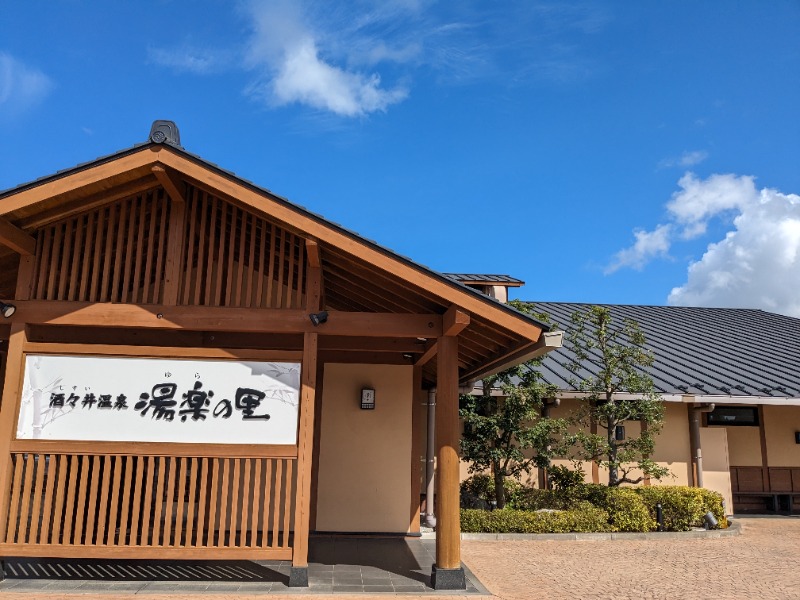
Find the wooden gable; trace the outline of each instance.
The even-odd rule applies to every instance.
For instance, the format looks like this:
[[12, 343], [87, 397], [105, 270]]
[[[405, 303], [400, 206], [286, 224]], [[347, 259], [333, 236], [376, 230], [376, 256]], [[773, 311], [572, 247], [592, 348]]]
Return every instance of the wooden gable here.
[[450, 317], [450, 331], [460, 331], [459, 368], [464, 381], [542, 350], [541, 325], [473, 291], [421, 267], [176, 148], [166, 145], [152, 144], [13, 190], [0, 198], [0, 219], [35, 241], [35, 256], [23, 257], [21, 264], [32, 270], [31, 289], [20, 296], [15, 289], [17, 253], [0, 250], [0, 297], [60, 302], [121, 303], [140, 305], [296, 310], [305, 306], [305, 273], [312, 261], [322, 272], [321, 308], [330, 311], [414, 315], [439, 315], [435, 330], [409, 332], [410, 340], [345, 346], [352, 352], [361, 350], [364, 359], [422, 365], [424, 379], [433, 383], [436, 376], [435, 342], [442, 318]]

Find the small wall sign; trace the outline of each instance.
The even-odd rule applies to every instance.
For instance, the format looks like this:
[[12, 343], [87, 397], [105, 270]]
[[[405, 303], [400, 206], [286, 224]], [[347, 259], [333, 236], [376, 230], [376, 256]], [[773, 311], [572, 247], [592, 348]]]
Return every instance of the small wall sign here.
[[361, 392], [361, 409], [366, 409], [373, 410], [375, 407], [375, 389], [364, 388]]

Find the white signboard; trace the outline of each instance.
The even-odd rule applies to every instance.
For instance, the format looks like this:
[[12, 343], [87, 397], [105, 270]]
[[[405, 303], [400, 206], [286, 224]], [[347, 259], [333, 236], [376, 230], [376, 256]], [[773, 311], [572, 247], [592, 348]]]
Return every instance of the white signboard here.
[[26, 357], [25, 374], [17, 432], [17, 439], [250, 444], [296, 444], [299, 402], [300, 363], [288, 363], [46, 355], [30, 355]]

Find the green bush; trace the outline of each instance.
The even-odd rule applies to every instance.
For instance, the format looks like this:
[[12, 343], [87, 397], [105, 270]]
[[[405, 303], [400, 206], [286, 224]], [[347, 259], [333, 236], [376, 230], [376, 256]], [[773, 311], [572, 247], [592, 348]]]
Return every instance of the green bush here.
[[562, 510], [570, 508], [571, 502], [565, 502], [564, 495], [552, 490], [545, 490], [534, 488], [524, 487], [515, 496], [512, 502], [507, 507], [520, 510], [534, 511], [544, 509], [555, 509]]
[[704, 523], [704, 515], [711, 510], [722, 528], [726, 528], [727, 524], [721, 494], [706, 489], [683, 486], [649, 486], [635, 489], [655, 520], [656, 504], [661, 503], [665, 530], [670, 531], [686, 531], [694, 527], [701, 527]]
[[[704, 515], [711, 510], [723, 529], [728, 526], [720, 494], [709, 490], [680, 486], [607, 487], [603, 485], [582, 483], [557, 490], [542, 490], [521, 486], [512, 480], [518, 487], [512, 486], [507, 509], [497, 511], [461, 510], [462, 530], [466, 532], [511, 533], [543, 533], [607, 531], [634, 532], [655, 531], [656, 504], [661, 503], [666, 531], [685, 531], [703, 525]], [[470, 493], [486, 498], [493, 498], [493, 482], [489, 476], [482, 475], [471, 478], [462, 484], [462, 491], [466, 486]]]
[[[488, 503], [496, 501], [494, 480], [489, 474], [476, 474], [461, 482], [460, 487], [462, 495], [467, 494], [472, 495], [484, 500]], [[512, 504], [519, 493], [526, 489], [519, 481], [507, 477], [504, 481], [504, 487], [507, 504]]]
[[466, 509], [461, 509], [461, 528], [462, 532], [483, 533], [560, 533], [610, 531], [607, 512], [586, 503], [568, 511], [536, 512], [508, 509], [489, 511]]

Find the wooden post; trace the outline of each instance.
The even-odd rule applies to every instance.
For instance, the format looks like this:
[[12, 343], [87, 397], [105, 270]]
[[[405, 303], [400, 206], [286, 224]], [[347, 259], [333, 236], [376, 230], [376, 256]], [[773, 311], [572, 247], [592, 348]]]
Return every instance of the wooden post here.
[[27, 339], [26, 323], [12, 323], [11, 328], [2, 402], [0, 406], [0, 543], [5, 542], [7, 519], [10, 495], [11, 469], [10, 443], [14, 435], [17, 413], [24, 370], [24, 360], [23, 349]]
[[762, 479], [763, 491], [768, 492], [772, 491], [771, 488], [771, 482], [769, 472], [769, 463], [766, 438], [764, 414], [764, 405], [759, 403], [758, 408], [759, 432], [762, 463]]
[[427, 393], [422, 389], [422, 368], [414, 366], [413, 371], [413, 389], [411, 398], [412, 406], [411, 433], [412, 437], [411, 450], [411, 488], [409, 533], [419, 533], [420, 527], [420, 513], [421, 459], [422, 447], [421, 428], [423, 395]]
[[[297, 483], [295, 510], [293, 552], [289, 583], [289, 587], [308, 587], [308, 549], [311, 496], [311, 475], [313, 452], [315, 406], [317, 385], [318, 333], [305, 333], [301, 381], [299, 429], [298, 437]], [[306, 274], [306, 309], [309, 313], [318, 311], [320, 307], [322, 276], [320, 267], [309, 267]]]
[[444, 336], [438, 339], [436, 438], [438, 451], [436, 488], [438, 505], [436, 540], [436, 563], [432, 569], [431, 583], [434, 589], [466, 589], [466, 581], [460, 558], [459, 456], [458, 451], [460, 436], [458, 416], [458, 340], [456, 336]]
[[163, 293], [163, 304], [173, 306], [178, 303], [179, 294], [182, 275], [181, 271], [184, 245], [186, 208], [184, 202], [178, 201], [171, 196], [170, 212], [167, 245]]

